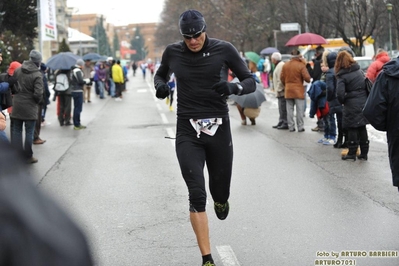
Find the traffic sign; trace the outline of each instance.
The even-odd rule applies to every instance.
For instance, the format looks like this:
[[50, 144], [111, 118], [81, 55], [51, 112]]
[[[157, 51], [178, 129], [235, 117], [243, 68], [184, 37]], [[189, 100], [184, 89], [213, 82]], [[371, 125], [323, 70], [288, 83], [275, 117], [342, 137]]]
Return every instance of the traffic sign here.
[[281, 23], [280, 26], [280, 30], [284, 32], [287, 31], [300, 31], [301, 28], [299, 23]]

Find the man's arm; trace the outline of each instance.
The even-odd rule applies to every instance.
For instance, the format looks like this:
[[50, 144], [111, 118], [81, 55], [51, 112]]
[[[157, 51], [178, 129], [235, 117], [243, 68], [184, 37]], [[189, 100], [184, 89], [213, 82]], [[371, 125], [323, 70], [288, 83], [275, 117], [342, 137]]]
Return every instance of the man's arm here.
[[41, 104], [43, 101], [43, 93], [44, 87], [42, 75], [40, 72], [40, 76], [35, 77], [34, 82], [34, 92], [33, 97], [35, 100], [37, 104]]
[[229, 44], [227, 48], [227, 54], [229, 55], [229, 59], [228, 66], [237, 77], [240, 80], [239, 85], [243, 86], [242, 87], [242, 91], [240, 87], [240, 95], [245, 94], [247, 94], [255, 91], [256, 89], [256, 82], [253, 76], [250, 72], [246, 64], [241, 58], [236, 48], [231, 44]]
[[302, 70], [302, 74], [303, 80], [307, 82], [308, 83], [310, 82], [311, 78], [311, 77], [306, 68], [307, 67], [303, 67]]
[[7, 90], [9, 89], [9, 83], [7, 82], [1, 82], [0, 85], [0, 93], [4, 93], [8, 91]]

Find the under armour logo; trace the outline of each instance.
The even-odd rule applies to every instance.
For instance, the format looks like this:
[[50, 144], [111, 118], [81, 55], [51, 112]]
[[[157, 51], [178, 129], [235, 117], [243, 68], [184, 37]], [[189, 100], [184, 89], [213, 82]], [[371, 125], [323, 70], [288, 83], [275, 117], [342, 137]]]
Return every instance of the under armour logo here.
[[210, 55], [209, 51], [208, 53], [203, 53], [203, 57], [208, 56]]

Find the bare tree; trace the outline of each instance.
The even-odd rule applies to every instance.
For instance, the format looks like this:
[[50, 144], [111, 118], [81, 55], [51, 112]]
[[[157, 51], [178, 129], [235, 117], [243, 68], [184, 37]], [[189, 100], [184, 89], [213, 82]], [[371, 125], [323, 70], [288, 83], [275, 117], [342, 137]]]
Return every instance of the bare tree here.
[[362, 55], [362, 48], [364, 43], [373, 33], [377, 29], [378, 21], [382, 15], [381, 0], [335, 0], [330, 3], [331, 8], [330, 12], [326, 12], [329, 16], [331, 23], [335, 28], [339, 36], [352, 48], [356, 55]]
[[[157, 46], [162, 47], [169, 43], [181, 40], [178, 27], [178, 19], [180, 14], [188, 9], [196, 9], [201, 11], [206, 19], [208, 36], [232, 42], [240, 51], [254, 51], [259, 53], [262, 48], [273, 46], [274, 36], [273, 31], [279, 29], [281, 23], [287, 23], [296, 22], [300, 24], [303, 33], [307, 22], [310, 32], [316, 33], [328, 38], [342, 38], [354, 50], [356, 54], [360, 55], [364, 41], [374, 34], [378, 35], [378, 31], [382, 27], [381, 19], [386, 19], [387, 13], [385, 5], [387, 0], [382, 0], [385, 3], [381, 5], [381, 0], [332, 0], [326, 1], [312, 0], [205, 0], [201, 1], [191, 0], [166, 0], [164, 9], [161, 17], [162, 21], [159, 25], [157, 31]], [[284, 49], [284, 43], [297, 32], [288, 33], [279, 33], [279, 48]], [[393, 16], [397, 30], [399, 27], [399, 13], [397, 17], [395, 12], [399, 12], [399, 0], [394, 0]], [[305, 1], [307, 2], [308, 17], [305, 16]]]

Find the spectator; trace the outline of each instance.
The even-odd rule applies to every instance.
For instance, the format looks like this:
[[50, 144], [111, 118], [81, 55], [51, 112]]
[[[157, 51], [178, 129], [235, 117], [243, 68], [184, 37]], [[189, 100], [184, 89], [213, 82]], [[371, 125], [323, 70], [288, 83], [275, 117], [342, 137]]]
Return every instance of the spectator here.
[[[92, 78], [92, 74], [93, 68], [90, 60], [86, 60], [82, 69], [83, 74], [83, 78], [91, 80]], [[90, 98], [91, 94], [91, 90], [92, 82], [85, 84], [83, 87], [84, 102], [91, 103], [91, 99]]]
[[374, 62], [371, 63], [367, 70], [366, 77], [369, 78], [370, 81], [374, 83], [384, 64], [390, 61], [390, 58], [387, 52], [384, 50], [380, 48], [379, 48], [374, 58]]
[[[12, 94], [16, 92], [17, 90], [17, 79], [13, 75], [16, 69], [18, 68], [22, 65], [18, 62], [16, 61], [12, 61], [7, 71], [7, 73], [4, 73], [0, 74], [0, 103], [3, 103], [3, 100], [5, 100], [5, 105], [1, 104], [0, 106], [0, 110], [3, 115], [1, 115], [0, 119], [5, 123], [6, 117], [4, 112], [2, 112], [3, 109], [8, 109], [10, 115], [10, 112], [12, 104]], [[0, 131], [0, 140], [3, 140], [8, 142], [8, 139], [5, 130], [6, 124], [5, 124], [4, 125], [4, 129]]]
[[115, 101], [122, 101], [122, 94], [124, 81], [124, 77], [123, 70], [120, 64], [120, 62], [119, 60], [113, 65], [112, 70], [112, 74], [113, 80], [115, 84], [115, 92], [116, 90], [115, 97]]
[[[11, 116], [12, 121], [11, 126], [11, 142], [16, 149], [24, 150], [27, 161], [27, 163], [35, 163], [39, 161], [33, 155], [32, 144], [33, 142], [35, 125], [38, 117], [39, 104], [43, 103], [43, 90], [44, 88], [42, 75], [39, 69], [42, 58], [41, 53], [33, 49], [29, 54], [30, 60], [24, 61], [21, 67], [15, 70], [14, 74], [18, 81], [18, 93], [15, 94], [13, 98], [13, 110]], [[21, 144], [23, 139], [22, 135], [24, 123], [25, 125], [25, 145]]]
[[392, 175], [393, 185], [394, 186], [399, 188], [399, 120], [399, 59], [397, 58], [385, 64], [382, 68], [383, 70], [376, 80], [371, 91], [363, 110], [363, 114], [374, 128], [380, 131], [386, 131], [388, 146], [388, 152], [391, 171]]
[[337, 83], [335, 74], [334, 67], [336, 61], [337, 53], [335, 52], [330, 52], [327, 56], [327, 63], [328, 69], [326, 72], [326, 80], [327, 96], [327, 100], [329, 105], [329, 109], [330, 115], [336, 115], [336, 123], [335, 123], [338, 128], [338, 136], [334, 145], [333, 144], [334, 148], [343, 148], [345, 142], [344, 137], [346, 135], [342, 125], [342, 104], [338, 101], [337, 94], [336, 85]]
[[[57, 91], [55, 94], [58, 100], [58, 106], [57, 110], [58, 118], [60, 126], [70, 126], [74, 124], [72, 122], [71, 124], [71, 119], [72, 103], [71, 84], [70, 79], [68, 79], [69, 84], [68, 85], [69, 87], [64, 91]], [[71, 75], [71, 70], [56, 70], [54, 74], [55, 74], [56, 78], [58, 74], [64, 74], [68, 77], [72, 76]]]
[[367, 131], [366, 127], [367, 121], [361, 112], [364, 106], [367, 98], [367, 94], [364, 79], [364, 75], [359, 66], [348, 51], [339, 52], [336, 60], [334, 69], [336, 74], [337, 82], [337, 94], [339, 102], [343, 105], [343, 127], [347, 129], [348, 135], [348, 153], [342, 156], [342, 160], [356, 160], [356, 152], [359, 145], [361, 153], [358, 157], [358, 159], [368, 160], [369, 143]]
[[[309, 63], [306, 64], [306, 67], [311, 77], [313, 83], [314, 82], [320, 80], [323, 72], [321, 68], [322, 60], [322, 56], [324, 51], [323, 47], [319, 45], [315, 50], [315, 55], [313, 59], [312, 58], [313, 64], [313, 69]], [[318, 119], [317, 121], [317, 125], [316, 127], [311, 129], [311, 130], [316, 132], [325, 130], [324, 129], [324, 124], [323, 119]], [[305, 102], [305, 110], [306, 108], [306, 101]], [[306, 95], [305, 98], [306, 99]]]
[[49, 94], [47, 94], [48, 89], [48, 85], [46, 76], [46, 72], [47, 68], [45, 64], [41, 62], [40, 67], [40, 71], [42, 75], [43, 81], [43, 99], [39, 105], [38, 106], [38, 113], [37, 120], [35, 126], [33, 144], [37, 145], [38, 144], [43, 144], [47, 141], [46, 140], [42, 140], [40, 137], [41, 128], [43, 120], [43, 112], [45, 109], [49, 100]]
[[304, 106], [305, 90], [303, 85], [305, 81], [310, 83], [310, 76], [306, 68], [305, 63], [300, 54], [298, 50], [294, 49], [291, 53], [292, 57], [289, 61], [284, 64], [281, 74], [280, 79], [282, 83], [285, 88], [285, 97], [287, 105], [287, 118], [289, 130], [291, 132], [295, 132], [294, 113], [294, 105], [296, 108], [296, 123], [298, 128], [298, 132], [305, 132], [304, 123], [302, 114], [304, 113]]
[[282, 69], [285, 63], [281, 60], [281, 54], [278, 52], [276, 52], [272, 54], [271, 58], [273, 65], [274, 63], [275, 68], [273, 72], [273, 85], [274, 91], [278, 100], [279, 116], [279, 121], [277, 125], [273, 126], [273, 128], [284, 130], [288, 129], [287, 114], [286, 100], [284, 95], [285, 93], [285, 88], [283, 84], [280, 79]]
[[75, 266], [80, 265], [89, 266], [93, 265], [90, 249], [87, 240], [82, 231], [70, 217], [57, 205], [53, 199], [43, 193], [33, 181], [33, 177], [25, 165], [23, 156], [14, 149], [9, 144], [0, 142], [0, 219], [1, 223], [0, 230], [0, 265], [5, 266], [55, 265], [60, 266]]
[[99, 63], [95, 69], [96, 72], [95, 76], [97, 77], [97, 81], [96, 81], [99, 93], [99, 95], [100, 99], [104, 99], [104, 94], [107, 82], [107, 71], [105, 67], [105, 63], [101, 62], [100, 65]]
[[83, 106], [83, 86], [88, 83], [84, 81], [82, 69], [84, 65], [84, 61], [82, 59], [78, 59], [76, 63], [76, 65], [71, 68], [72, 73], [71, 78], [71, 83], [70, 85], [74, 104], [73, 117], [74, 130], [79, 130], [87, 128], [81, 124], [81, 114]]

